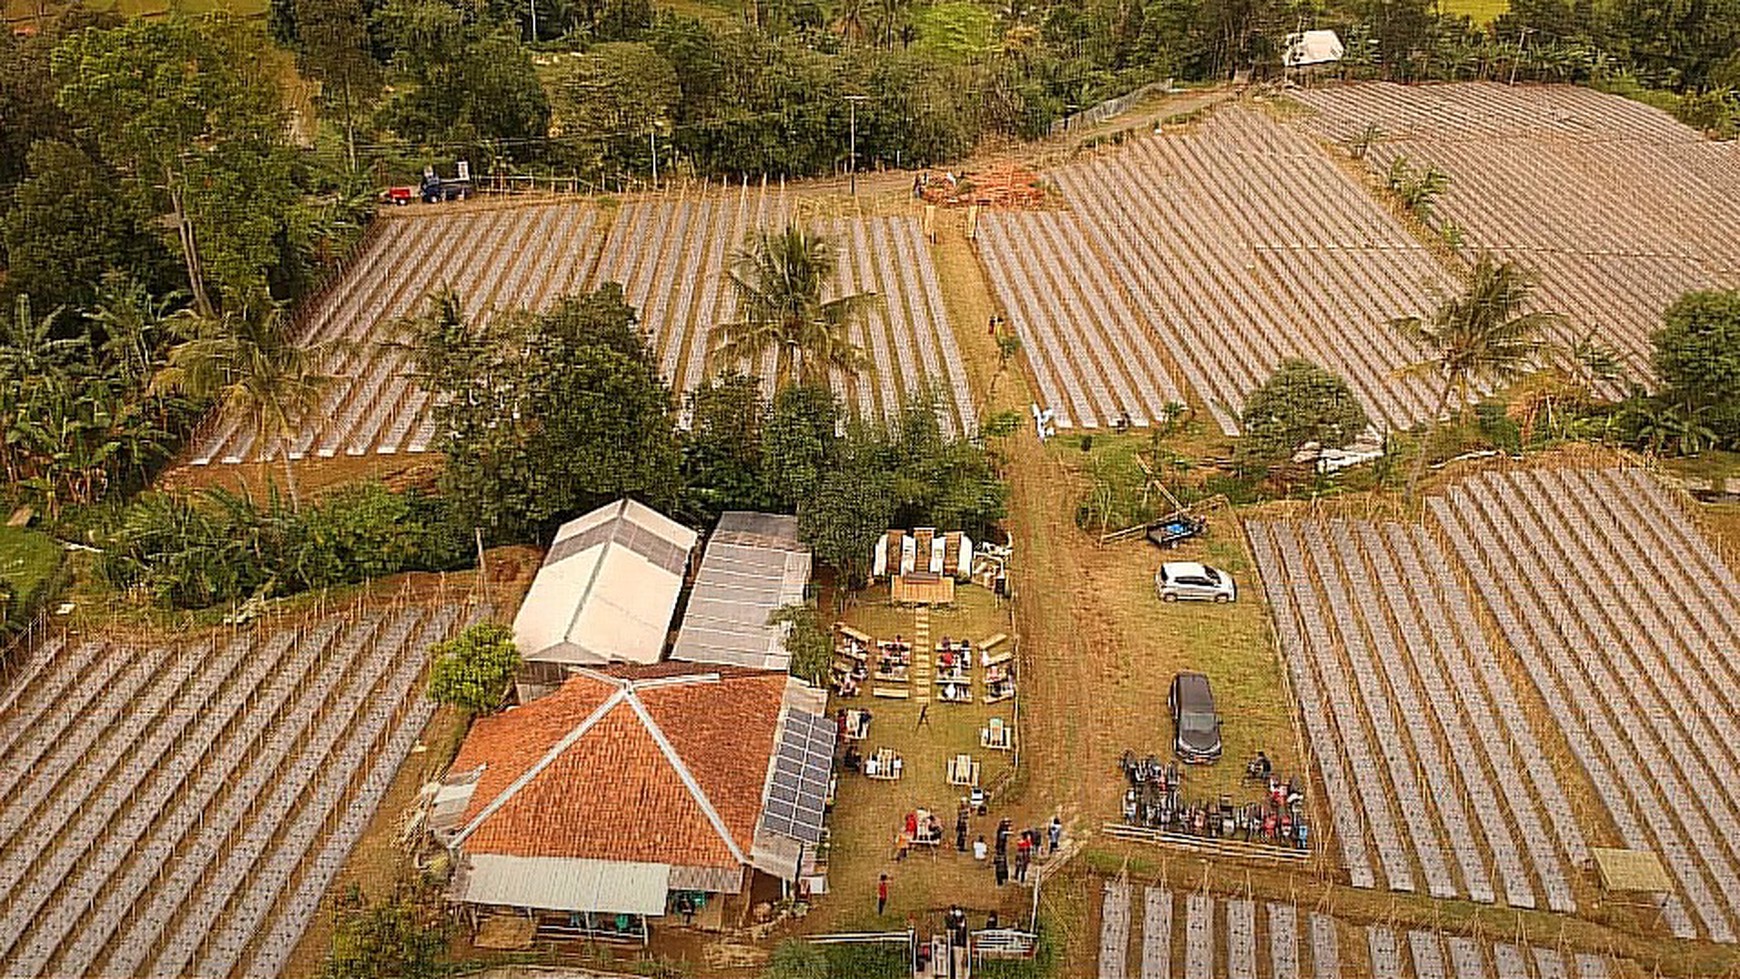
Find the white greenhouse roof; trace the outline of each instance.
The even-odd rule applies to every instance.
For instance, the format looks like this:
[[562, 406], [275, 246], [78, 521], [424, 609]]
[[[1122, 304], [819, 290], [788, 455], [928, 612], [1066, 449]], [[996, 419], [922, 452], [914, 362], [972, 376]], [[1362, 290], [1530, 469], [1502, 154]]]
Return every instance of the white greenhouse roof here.
[[504, 856], [488, 854], [466, 854], [466, 865], [455, 897], [465, 902], [480, 905], [618, 914], [622, 913], [657, 916], [664, 914], [671, 870], [669, 865], [576, 858]]
[[659, 659], [682, 585], [689, 556], [697, 540], [697, 533], [632, 500], [621, 500], [571, 521], [561, 527], [515, 618], [515, 640], [525, 660], [594, 665], [614, 661], [651, 664]]
[[673, 651], [673, 659], [783, 671], [790, 665], [784, 639], [789, 626], [768, 624], [769, 617], [781, 607], [802, 602], [811, 569], [811, 554], [798, 540], [796, 517], [736, 511], [724, 513], [707, 544]]

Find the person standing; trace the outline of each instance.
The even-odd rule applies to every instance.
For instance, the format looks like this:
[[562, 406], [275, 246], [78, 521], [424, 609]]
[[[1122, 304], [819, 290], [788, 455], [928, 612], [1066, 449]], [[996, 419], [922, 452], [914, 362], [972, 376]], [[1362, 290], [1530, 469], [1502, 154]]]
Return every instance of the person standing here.
[[882, 916], [885, 912], [889, 890], [889, 877], [885, 874], [881, 874], [879, 880], [877, 890], [877, 913], [878, 917]]
[[1048, 827], [1048, 854], [1054, 854], [1058, 848], [1061, 839], [1062, 825], [1060, 817], [1055, 814]]
[[996, 832], [995, 845], [996, 853], [1000, 856], [1006, 856], [1008, 849], [1008, 840], [1011, 829], [1011, 820], [1005, 816], [999, 823]]
[[985, 860], [987, 856], [987, 846], [985, 838], [982, 834], [975, 841], [973, 845], [974, 860], [980, 862]]
[[1009, 869], [1007, 857], [1005, 852], [999, 851], [995, 857], [994, 866], [997, 887], [1005, 885], [1008, 879]]

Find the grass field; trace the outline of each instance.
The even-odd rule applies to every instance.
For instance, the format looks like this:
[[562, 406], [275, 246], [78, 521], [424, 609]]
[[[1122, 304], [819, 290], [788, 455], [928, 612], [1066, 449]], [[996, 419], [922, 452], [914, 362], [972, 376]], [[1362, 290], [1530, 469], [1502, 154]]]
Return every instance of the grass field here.
[[0, 527], [0, 579], [9, 595], [3, 611], [8, 625], [32, 613], [42, 599], [43, 590], [52, 586], [65, 559], [64, 550], [51, 537], [38, 532], [9, 527]]
[[[905, 775], [892, 783], [843, 773], [831, 822], [830, 897], [816, 911], [829, 921], [887, 928], [904, 923], [906, 917], [957, 902], [979, 911], [1024, 903], [1013, 885], [997, 893], [990, 868], [954, 851], [955, 806], [967, 789], [946, 783], [946, 759], [965, 752], [981, 763], [980, 785], [990, 786], [1009, 768], [1009, 753], [981, 750], [978, 733], [991, 716], [1012, 719], [1013, 702], [983, 705], [983, 669], [973, 669], [975, 704], [948, 704], [932, 699], [925, 709], [915, 700], [876, 699], [867, 693], [853, 700], [833, 699], [829, 709], [854, 708], [871, 710], [873, 717], [869, 735], [860, 748], [867, 755], [888, 746], [902, 755]], [[944, 637], [977, 641], [1010, 628], [1008, 609], [983, 588], [964, 586], [958, 590], [956, 607], [931, 611], [930, 634], [932, 646]], [[876, 585], [859, 594], [861, 603], [847, 610], [846, 622], [878, 639], [913, 638], [915, 612], [886, 603], [886, 585]], [[944, 825], [945, 845], [932, 852], [915, 846], [905, 861], [896, 863], [894, 842], [905, 813], [916, 808], [935, 812]], [[873, 925], [875, 884], [882, 872], [891, 875], [889, 915]], [[969, 841], [981, 834], [991, 839], [1001, 812], [994, 808], [989, 816], [971, 819]], [[925, 725], [918, 726], [920, 710], [925, 710]]]
[[1477, 24], [1486, 25], [1509, 10], [1508, 0], [1448, 0], [1443, 6], [1444, 13], [1452, 15], [1467, 15]]

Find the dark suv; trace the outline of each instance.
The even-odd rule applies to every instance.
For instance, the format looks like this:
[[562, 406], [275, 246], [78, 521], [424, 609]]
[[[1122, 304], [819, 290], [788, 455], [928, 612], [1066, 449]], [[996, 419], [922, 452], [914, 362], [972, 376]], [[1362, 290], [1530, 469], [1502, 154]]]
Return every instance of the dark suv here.
[[1199, 673], [1181, 673], [1174, 676], [1169, 693], [1169, 705], [1175, 729], [1174, 749], [1179, 758], [1188, 763], [1210, 763], [1218, 760], [1222, 753], [1221, 722], [1217, 715], [1211, 687], [1207, 677]]

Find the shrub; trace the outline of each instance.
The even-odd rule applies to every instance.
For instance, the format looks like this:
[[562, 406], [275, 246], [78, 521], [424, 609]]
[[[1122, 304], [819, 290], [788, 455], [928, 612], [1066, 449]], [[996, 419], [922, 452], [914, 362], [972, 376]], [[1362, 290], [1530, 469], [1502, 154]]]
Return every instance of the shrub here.
[[800, 939], [789, 939], [780, 943], [775, 949], [763, 974], [763, 979], [830, 979], [830, 964], [828, 958], [819, 947]]
[[504, 625], [486, 622], [471, 625], [457, 636], [436, 645], [429, 685], [430, 696], [437, 702], [454, 706], [472, 715], [488, 714], [500, 707], [508, 687], [522, 662], [510, 629]]

